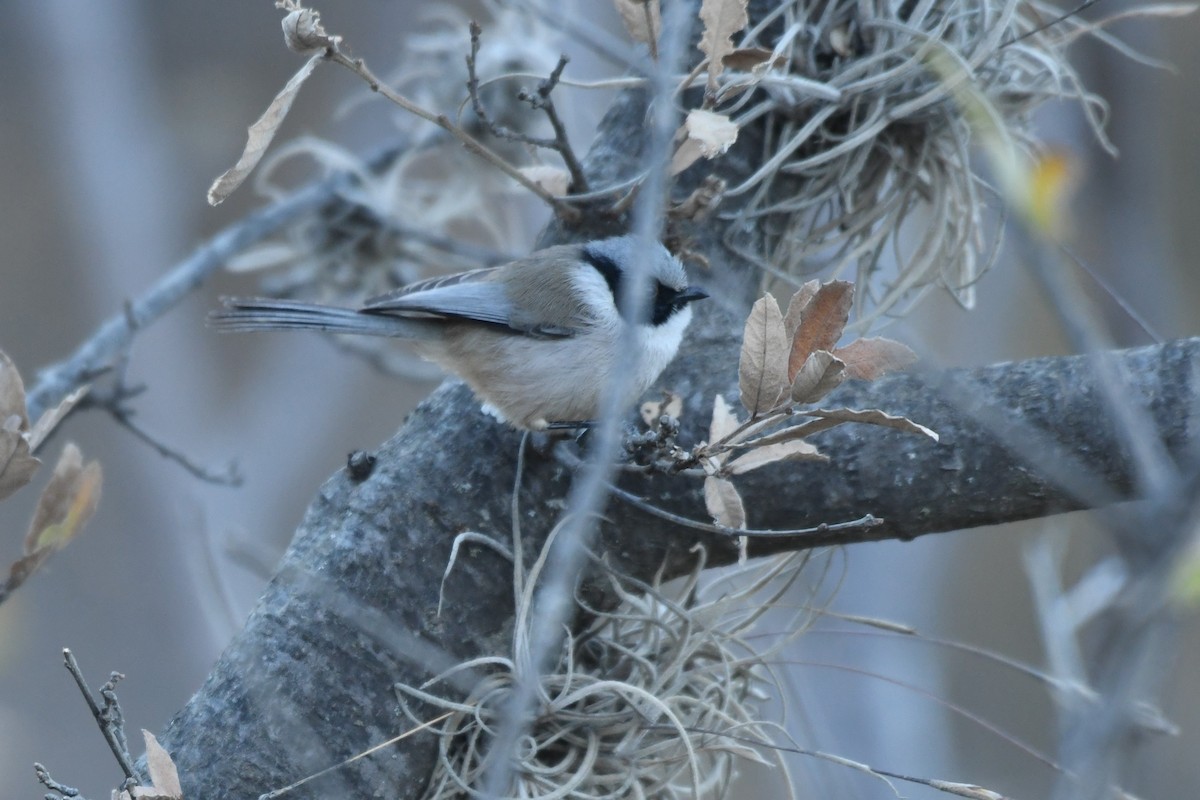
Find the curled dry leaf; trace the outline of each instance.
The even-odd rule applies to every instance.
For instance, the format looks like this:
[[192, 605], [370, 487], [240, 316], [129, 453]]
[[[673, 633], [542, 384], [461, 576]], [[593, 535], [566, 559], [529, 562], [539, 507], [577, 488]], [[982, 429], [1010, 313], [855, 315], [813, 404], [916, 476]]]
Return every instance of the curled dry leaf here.
[[705, 480], [704, 487], [705, 504], [708, 511], [717, 524], [733, 529], [741, 529], [745, 527], [746, 521], [746, 515], [743, 501], [735, 486], [728, 480], [709, 475]]
[[97, 508], [102, 482], [102, 471], [98, 462], [92, 460], [85, 467], [79, 447], [69, 442], [64, 448], [49, 483], [43, 491], [24, 543], [26, 553], [31, 554], [41, 551], [57, 550], [67, 545], [78, 533]]
[[658, 0], [613, 0], [626, 30], [632, 39], [638, 42], [653, 46], [657, 41], [659, 33], [662, 29], [660, 4]]
[[731, 475], [740, 475], [775, 462], [800, 460], [813, 461], [828, 461], [828, 457], [820, 453], [814, 445], [802, 439], [792, 439], [755, 448], [730, 462], [725, 471]]
[[844, 408], [840, 409], [814, 409], [801, 412], [805, 415], [840, 422], [852, 422], [889, 427], [908, 432], [921, 434], [930, 438], [935, 442], [939, 440], [939, 436], [936, 432], [905, 417], [891, 415], [878, 409], [856, 410]]
[[702, 157], [711, 159], [726, 152], [737, 141], [738, 127], [728, 116], [700, 109], [695, 109], [689, 112], [677, 135], [685, 136], [672, 158], [669, 174], [677, 175]]
[[712, 93], [717, 87], [717, 79], [724, 69], [724, 58], [735, 49], [731, 38], [748, 24], [747, 4], [749, 0], [703, 0], [699, 16], [704, 28], [698, 47], [708, 58], [708, 77], [707, 90]]
[[875, 337], [856, 340], [835, 351], [836, 356], [846, 363], [846, 377], [872, 381], [887, 373], [906, 369], [917, 361], [916, 353], [903, 344], [883, 337]]
[[[799, 322], [792, 338], [787, 370], [789, 382], [793, 381], [810, 356], [817, 350], [833, 351], [844, 330], [853, 303], [854, 287], [852, 283], [844, 281], [832, 281], [819, 287], [810, 299], [798, 310]], [[806, 289], [802, 288], [792, 300], [797, 300]]]
[[321, 24], [319, 12], [308, 8], [298, 8], [287, 14], [281, 22], [286, 46], [295, 53], [308, 54], [336, 46], [341, 39], [329, 36]]
[[790, 384], [787, 372], [788, 343], [780, 310], [775, 298], [767, 293], [755, 303], [745, 325], [739, 365], [739, 388], [743, 405], [753, 417], [772, 409]]
[[827, 350], [817, 350], [811, 354], [794, 378], [791, 388], [791, 397], [794, 402], [805, 404], [817, 402], [842, 383], [845, 379], [846, 364]]
[[83, 467], [81, 454], [74, 444], [69, 443], [64, 449], [50, 481], [41, 497], [30, 528], [25, 537], [22, 558], [11, 565], [8, 578], [0, 586], [0, 601], [18, 588], [56, 551], [67, 545], [75, 536], [94, 511], [99, 498], [101, 479], [101, 471], [98, 463], [94, 461]]
[[207, 200], [213, 206], [218, 205], [237, 189], [259, 162], [287, 114], [300, 88], [323, 58], [322, 53], [311, 57], [276, 96], [262, 116], [248, 129], [248, 140], [241, 156], [236, 164], [216, 179], [208, 191]]
[[519, 172], [534, 183], [549, 193], [555, 196], [561, 196], [566, 195], [569, 189], [570, 181], [569, 173], [563, 169], [548, 165], [538, 165], [520, 167]]

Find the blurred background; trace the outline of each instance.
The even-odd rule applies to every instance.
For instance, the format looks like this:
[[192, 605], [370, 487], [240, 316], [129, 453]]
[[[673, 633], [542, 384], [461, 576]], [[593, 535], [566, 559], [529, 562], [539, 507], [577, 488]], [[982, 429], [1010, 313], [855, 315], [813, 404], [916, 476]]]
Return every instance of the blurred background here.
[[[32, 762], [91, 796], [105, 796], [120, 774], [62, 664], [61, 648], [71, 646], [95, 689], [116, 669], [128, 675], [119, 692], [130, 731], [159, 729], [200, 684], [226, 640], [236, 631], [316, 490], [354, 448], [370, 449], [390, 435], [433, 382], [389, 380], [313, 336], [216, 337], [202, 321], [220, 294], [253, 291], [253, 279], [222, 274], [135, 340], [128, 377], [148, 389], [133, 401], [139, 424], [194, 460], [218, 471], [235, 459], [246, 482], [238, 489], [205, 484], [141, 443], [99, 411], [73, 416], [45, 449], [48, 461], [71, 439], [105, 468], [101, 508], [81, 537], [0, 608], [0, 773], [5, 797], [41, 797]], [[98, 4], [47, 0], [14, 5], [0, 33], [3, 183], [0, 187], [0, 344], [32, 386], [39, 369], [70, 354], [98, 326], [218, 230], [265, 202], [249, 185], [215, 210], [204, 201], [209, 183], [238, 158], [249, 126], [303, 60], [282, 47], [278, 11], [268, 2], [153, 3], [119, 0]], [[1045, 108], [1040, 121], [1045, 137], [1072, 155], [1080, 180], [1070, 208], [1076, 249], [1164, 338], [1197, 335], [1200, 157], [1194, 141], [1200, 126], [1200, 17], [1119, 24], [1120, 37], [1176, 69], [1151, 69], [1085, 40], [1075, 52], [1086, 83], [1112, 104], [1108, 132], [1121, 153], [1115, 161], [1099, 150], [1073, 107]], [[1052, 754], [1056, 733], [1048, 696], [1035, 682], [928, 645], [824, 633], [804, 638], [795, 651], [791, 721], [803, 744], [891, 770], [982, 784], [1018, 797], [1042, 797], [1055, 776], [1035, 758], [919, 694], [863, 672], [911, 682]], [[844, 575], [833, 608], [908, 623], [931, 635], [981, 645], [1041, 665], [1043, 655], [1021, 550], [1046, 535], [1065, 547], [1071, 577], [1102, 556], [1109, 545], [1082, 513], [1040, 523], [851, 548], [835, 557]], [[1066, 352], [1056, 317], [1016, 265], [1003, 261], [980, 281], [978, 307], [969, 313], [934, 295], [887, 335], [910, 342], [940, 365], [969, 365]], [[1183, 619], [1162, 705], [1182, 736], [1147, 742], [1134, 792], [1147, 797], [1183, 796], [1200, 784], [1200, 686], [1190, 665], [1200, 656], [1200, 625]], [[356, 153], [371, 153], [397, 135], [397, 116], [348, 72], [321, 68], [303, 89], [277, 141], [314, 134]], [[323, 10], [326, 24], [384, 76], [406, 59], [405, 38], [423, 26], [421, 2], [345, 3]], [[799, 784], [828, 796], [887, 797], [888, 789], [837, 767], [795, 761]], [[0, 506], [0, 561], [14, 560], [47, 469], [32, 485]], [[568, 103], [574, 140], [584, 148], [606, 100], [590, 93]], [[546, 215], [532, 204], [505, 220], [513, 251], [526, 250]], [[1099, 291], [1092, 297], [1123, 346], [1149, 342], [1109, 298]], [[608, 3], [576, 2], [568, 13], [624, 38]], [[587, 51], [564, 43], [575, 79], [613, 73]]]

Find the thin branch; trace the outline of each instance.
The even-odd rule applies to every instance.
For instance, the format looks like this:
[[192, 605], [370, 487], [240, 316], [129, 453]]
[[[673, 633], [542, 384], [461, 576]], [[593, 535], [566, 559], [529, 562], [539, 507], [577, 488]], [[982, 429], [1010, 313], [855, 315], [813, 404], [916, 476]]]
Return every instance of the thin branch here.
[[548, 78], [541, 81], [535, 93], [531, 94], [522, 88], [517, 98], [529, 103], [533, 109], [544, 111], [554, 131], [554, 138], [538, 137], [514, 130], [497, 122], [488, 112], [479, 95], [480, 86], [477, 70], [477, 59], [482, 28], [474, 20], [470, 24], [470, 51], [466, 57], [468, 73], [467, 89], [474, 113], [495, 137], [557, 152], [563, 160], [571, 176], [571, 192], [589, 192], [586, 175], [570, 144], [565, 127], [558, 115], [550, 95], [561, 78], [562, 72], [569, 60], [566, 55], [560, 56], [559, 62]]
[[[46, 767], [40, 763], [34, 762], [34, 768], [38, 779], [48, 790], [66, 798], [79, 798], [79, 800], [84, 800], [79, 790], [54, 780], [50, 775]], [[47, 795], [47, 800], [49, 800], [50, 795]]]
[[469, 151], [503, 172], [551, 206], [559, 217], [568, 222], [578, 221], [580, 215], [579, 210], [547, 191], [485, 145], [455, 124], [445, 114], [436, 114], [423, 108], [392, 89], [372, 72], [361, 58], [352, 58], [343, 53], [338, 46], [334, 45], [327, 49], [327, 57], [332, 61], [350, 70], [365, 80], [370, 88], [401, 108], [436, 125], [449, 133]]
[[123, 676], [114, 672], [102, 691], [104, 702], [103, 709], [96, 701], [89, 689], [76, 660], [70, 649], [63, 648], [64, 666], [74, 679], [103, 735], [127, 780], [138, 781], [125, 741], [122, 716], [113, 691], [114, 684]]
[[547, 79], [540, 82], [535, 93], [531, 95], [524, 90], [518, 94], [518, 99], [529, 102], [532, 108], [544, 111], [555, 133], [553, 146], [562, 158], [572, 177], [572, 189], [581, 192], [587, 192], [589, 188], [584, 170], [570, 144], [565, 126], [558, 114], [551, 95], [558, 83], [568, 60], [567, 55], [562, 55], [558, 63]]
[[[265, 208], [254, 212], [225, 228], [183, 261], [178, 263], [141, 295], [128, 303], [125, 310], [106, 321], [68, 358], [40, 371], [37, 383], [27, 396], [27, 407], [30, 418], [38, 418], [46, 409], [54, 407], [68, 394], [110, 368], [130, 344], [135, 334], [157, 320], [200, 286], [230, 258], [337, 198], [340, 191], [356, 179], [349, 173], [338, 173]], [[395, 149], [389, 149], [369, 163], [372, 168], [388, 163], [396, 154]]]

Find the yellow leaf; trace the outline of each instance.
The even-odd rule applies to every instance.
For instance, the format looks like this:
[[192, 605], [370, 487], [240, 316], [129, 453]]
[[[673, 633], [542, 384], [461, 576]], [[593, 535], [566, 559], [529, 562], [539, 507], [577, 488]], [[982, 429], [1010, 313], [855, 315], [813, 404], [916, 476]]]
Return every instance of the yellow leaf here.
[[25, 550], [27, 554], [50, 549], [61, 549], [75, 537], [94, 512], [99, 501], [102, 481], [102, 471], [98, 462], [93, 461], [84, 466], [81, 453], [76, 445], [68, 443], [62, 453], [49, 483], [43, 491], [25, 540]]

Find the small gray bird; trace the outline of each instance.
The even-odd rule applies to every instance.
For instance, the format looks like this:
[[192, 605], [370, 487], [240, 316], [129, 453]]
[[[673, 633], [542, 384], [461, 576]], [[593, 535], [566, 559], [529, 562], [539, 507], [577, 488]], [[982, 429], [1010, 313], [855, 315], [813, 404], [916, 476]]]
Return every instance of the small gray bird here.
[[[299, 329], [395, 337], [410, 340], [417, 353], [461, 377], [484, 402], [484, 409], [519, 429], [538, 430], [554, 424], [589, 421], [597, 417], [604, 388], [615, 369], [637, 369], [629, 399], [630, 403], [647, 390], [675, 355], [693, 312], [689, 304], [708, 295], [688, 282], [683, 266], [660, 244], [625, 236], [579, 244], [550, 247], [504, 265], [419, 282], [370, 300], [358, 310], [268, 298], [227, 298], [224, 309], [211, 315], [210, 322], [220, 331]], [[633, 321], [617, 307], [622, 285], [636, 258], [645, 258], [650, 294], [643, 317]], [[629, 324], [636, 327], [635, 351], [622, 352], [622, 332]]]

